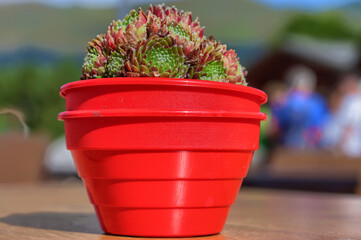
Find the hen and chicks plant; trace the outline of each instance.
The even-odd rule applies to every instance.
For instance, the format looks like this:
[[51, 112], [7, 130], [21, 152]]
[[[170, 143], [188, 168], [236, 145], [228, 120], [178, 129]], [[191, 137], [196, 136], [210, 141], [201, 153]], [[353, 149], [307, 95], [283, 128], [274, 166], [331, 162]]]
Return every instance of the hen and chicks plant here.
[[141, 8], [137, 11], [133, 10], [122, 20], [113, 21], [105, 34], [100, 34], [89, 43], [83, 65], [81, 79], [107, 78], [114, 77], [151, 77], [196, 79], [247, 85], [245, 78], [246, 72], [239, 62], [235, 51], [231, 49], [227, 50], [227, 46], [216, 40], [211, 36], [207, 38], [203, 33], [204, 29], [199, 23], [198, 19], [193, 21], [191, 13], [180, 11], [174, 7], [165, 7], [165, 5], [150, 6], [146, 13]]

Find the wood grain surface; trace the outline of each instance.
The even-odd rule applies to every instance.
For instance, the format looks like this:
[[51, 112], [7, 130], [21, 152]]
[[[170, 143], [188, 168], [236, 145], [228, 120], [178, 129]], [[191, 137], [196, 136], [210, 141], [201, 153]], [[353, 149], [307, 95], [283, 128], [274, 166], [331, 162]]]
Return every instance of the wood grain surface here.
[[[339, 239], [361, 239], [361, 197], [352, 195], [343, 195], [252, 189], [243, 188], [231, 210], [224, 230], [219, 235], [195, 238], [199, 240], [263, 240], [284, 239], [291, 240], [295, 239], [310, 240], [315, 239], [319, 240], [324, 239], [330, 240]], [[123, 240], [127, 239], [142, 240], [142, 238], [137, 238], [113, 236], [104, 234], [99, 226], [92, 207], [87, 198], [84, 188], [78, 183], [55, 183], [42, 185], [0, 185], [0, 240], [58, 240], [62, 239], [73, 240]]]

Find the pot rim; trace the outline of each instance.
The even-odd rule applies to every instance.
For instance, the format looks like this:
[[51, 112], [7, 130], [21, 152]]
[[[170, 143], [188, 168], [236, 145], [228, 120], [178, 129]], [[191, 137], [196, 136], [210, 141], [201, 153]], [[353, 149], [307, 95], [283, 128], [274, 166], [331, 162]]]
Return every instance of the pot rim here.
[[221, 82], [217, 82], [205, 80], [186, 79], [168, 78], [139, 77], [119, 77], [115, 78], [102, 78], [96, 79], [80, 80], [68, 83], [64, 85], [60, 88], [60, 95], [65, 98], [68, 91], [72, 89], [84, 87], [98, 86], [111, 85], [152, 85], [175, 86], [183, 86], [198, 87], [218, 89], [228, 90], [233, 91], [246, 93], [258, 96], [261, 100], [260, 103], [261, 105], [267, 102], [267, 97], [266, 93], [258, 89], [252, 87], [234, 84]]
[[267, 116], [261, 112], [240, 112], [218, 111], [211, 110], [209, 111], [205, 110], [199, 111], [188, 111], [166, 110], [162, 110], [152, 109], [154, 110], [146, 109], [116, 109], [112, 110], [89, 110], [67, 111], [63, 112], [58, 115], [58, 119], [61, 120], [72, 118], [89, 118], [112, 117], [185, 117], [190, 118], [188, 117], [213, 118], [230, 118], [247, 119], [251, 119], [266, 120]]

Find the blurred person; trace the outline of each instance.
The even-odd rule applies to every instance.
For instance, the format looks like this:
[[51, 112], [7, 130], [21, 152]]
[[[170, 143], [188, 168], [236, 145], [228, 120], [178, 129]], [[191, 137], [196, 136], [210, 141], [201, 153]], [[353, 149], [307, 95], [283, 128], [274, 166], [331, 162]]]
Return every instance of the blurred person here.
[[278, 106], [279, 109], [273, 113], [277, 123], [280, 137], [279, 139], [281, 144], [288, 147], [299, 148], [308, 148], [321, 147], [322, 145], [321, 138], [324, 126], [329, 116], [329, 112], [327, 104], [324, 98], [319, 94], [315, 92], [316, 82], [316, 76], [312, 70], [304, 66], [294, 66], [286, 73], [286, 80], [289, 85], [289, 89], [284, 98], [282, 105]]
[[257, 171], [264, 164], [269, 160], [273, 150], [278, 141], [280, 132], [278, 128], [279, 124], [277, 117], [279, 112], [284, 106], [287, 89], [286, 85], [282, 82], [276, 79], [270, 81], [265, 85], [264, 90], [268, 96], [268, 101], [266, 104], [261, 106], [261, 111], [267, 115], [267, 120], [261, 122], [259, 149], [255, 152], [250, 167], [250, 171]]
[[271, 112], [270, 108], [268, 104], [264, 104], [266, 105], [262, 105], [260, 111], [266, 114], [267, 116], [267, 120], [261, 122], [260, 135], [259, 144], [259, 148], [254, 154], [250, 167], [250, 172], [254, 172], [258, 170], [268, 159], [269, 151], [272, 141], [270, 141], [269, 134], [271, 127]]
[[264, 134], [266, 139], [268, 139], [267, 143], [271, 146], [274, 142], [278, 142], [280, 136], [279, 135], [280, 131], [279, 127], [280, 125], [278, 117], [281, 115], [280, 113], [285, 105], [286, 101], [287, 89], [286, 85], [282, 82], [277, 80], [271, 80], [265, 87], [265, 91], [268, 95], [269, 100], [267, 104], [262, 106], [268, 105], [269, 109], [267, 121], [267, 129], [263, 128]]
[[324, 136], [324, 141], [326, 145], [340, 151], [350, 157], [355, 157], [353, 158], [361, 157], [361, 95], [360, 76], [356, 74], [348, 74], [341, 78], [340, 84], [334, 93], [332, 98], [334, 105], [334, 113], [331, 118], [329, 123], [325, 129]]

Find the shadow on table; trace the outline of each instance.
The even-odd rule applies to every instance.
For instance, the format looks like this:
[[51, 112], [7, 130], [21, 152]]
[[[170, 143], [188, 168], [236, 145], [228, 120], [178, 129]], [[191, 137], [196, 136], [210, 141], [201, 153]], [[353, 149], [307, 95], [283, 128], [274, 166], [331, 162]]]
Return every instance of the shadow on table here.
[[[6, 217], [0, 218], [0, 222], [16, 226], [38, 228], [38, 229], [55, 230], [71, 232], [88, 233], [95, 234], [99, 234], [99, 240], [113, 240], [116, 235], [109, 235], [104, 233], [101, 229], [99, 225], [95, 214], [79, 213], [72, 213], [50, 212], [35, 212], [37, 213], [17, 214], [12, 214]], [[214, 235], [196, 237], [195, 239], [200, 240], [225, 240], [226, 238], [221, 234]], [[133, 237], [123, 236], [123, 239], [136, 239]], [[149, 238], [136, 237], [140, 240]], [[181, 240], [187, 238], [177, 238]], [[169, 238], [161, 238], [164, 239], [171, 239]]]
[[104, 234], [99, 225], [95, 214], [81, 213], [72, 213], [50, 212], [36, 212], [34, 213], [14, 214], [1, 218], [0, 217], [0, 222], [6, 223], [6, 224], [25, 227], [29, 227], [43, 229], [47, 229], [64, 231], [73, 232], [90, 233], [97, 234]]

